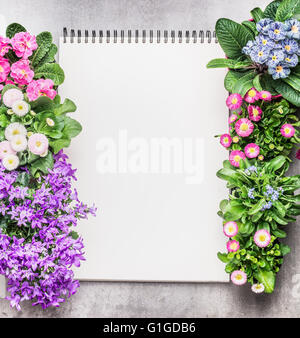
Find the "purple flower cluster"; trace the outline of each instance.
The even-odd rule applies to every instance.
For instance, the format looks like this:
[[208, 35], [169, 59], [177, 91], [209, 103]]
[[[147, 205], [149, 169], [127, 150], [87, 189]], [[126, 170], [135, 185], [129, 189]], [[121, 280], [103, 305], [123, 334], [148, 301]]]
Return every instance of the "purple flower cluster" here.
[[73, 231], [72, 227], [76, 226], [78, 219], [87, 218], [88, 214], [95, 215], [96, 209], [88, 207], [78, 200], [77, 190], [72, 189], [72, 182], [75, 178], [75, 171], [67, 161], [67, 156], [61, 152], [54, 156], [54, 167], [50, 170], [48, 175], [42, 176], [36, 179], [24, 168], [9, 173], [0, 166], [0, 212], [2, 216], [0, 216], [0, 273], [8, 279], [8, 290], [11, 294], [8, 298], [13, 306], [20, 310], [20, 303], [24, 300], [31, 300], [33, 305], [41, 305], [43, 309], [52, 306], [56, 306], [75, 293], [80, 283], [74, 279], [72, 267], [79, 267], [83, 258], [83, 240]]

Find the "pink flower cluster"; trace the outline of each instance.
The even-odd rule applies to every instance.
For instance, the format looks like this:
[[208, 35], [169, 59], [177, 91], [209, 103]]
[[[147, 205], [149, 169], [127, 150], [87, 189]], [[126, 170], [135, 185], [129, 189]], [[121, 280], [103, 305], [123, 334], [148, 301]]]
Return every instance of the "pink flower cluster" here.
[[[45, 79], [33, 80], [34, 76], [34, 72], [30, 66], [30, 62], [28, 59], [38, 47], [35, 36], [31, 35], [27, 32], [19, 32], [11, 39], [0, 36], [0, 90], [2, 90], [3, 86], [7, 84], [12, 84], [20, 86], [27, 86], [26, 92], [29, 100], [32, 101], [36, 100], [39, 96], [47, 96], [53, 100], [57, 93], [53, 88], [54, 84], [51, 79]], [[12, 64], [10, 62], [5, 56], [11, 49], [15, 54], [20, 59]]]

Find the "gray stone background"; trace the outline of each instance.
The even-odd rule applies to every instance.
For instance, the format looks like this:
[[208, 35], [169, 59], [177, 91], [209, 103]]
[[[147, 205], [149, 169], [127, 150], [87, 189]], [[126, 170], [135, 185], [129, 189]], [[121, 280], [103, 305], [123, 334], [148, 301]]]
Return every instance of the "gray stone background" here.
[[[7, 300], [0, 300], [0, 317], [298, 317], [300, 313], [300, 230], [296, 224], [289, 224], [288, 229], [288, 238], [284, 241], [291, 246], [291, 253], [287, 257], [278, 275], [276, 291], [272, 294], [254, 295], [248, 287], [236, 287], [230, 284], [186, 283], [138, 283], [82, 282], [80, 291], [59, 308], [43, 310], [32, 306], [28, 303], [23, 305], [21, 313], [10, 308]], [[216, 20], [220, 17], [227, 17], [239, 21], [249, 18], [249, 11], [256, 6], [264, 7], [271, 1], [265, 0], [131, 0], [73, 0], [11, 0], [7, 1], [1, 0], [0, 13], [6, 17], [7, 23], [18, 22], [22, 24], [30, 31], [35, 34], [45, 30], [51, 31], [57, 42], [64, 26], [76, 29], [163, 29], [188, 30], [213, 29]], [[296, 162], [290, 171], [291, 174], [299, 173], [299, 167]]]

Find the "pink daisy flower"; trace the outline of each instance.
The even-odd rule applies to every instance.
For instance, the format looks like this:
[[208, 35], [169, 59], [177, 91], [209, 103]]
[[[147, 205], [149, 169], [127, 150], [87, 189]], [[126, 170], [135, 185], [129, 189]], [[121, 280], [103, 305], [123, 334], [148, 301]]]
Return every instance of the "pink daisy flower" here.
[[249, 119], [245, 118], [240, 118], [235, 124], [235, 130], [238, 135], [242, 137], [248, 137], [253, 132], [254, 126], [252, 122]]
[[241, 107], [243, 100], [240, 94], [232, 94], [227, 98], [226, 103], [227, 107], [231, 110], [239, 109]]
[[27, 32], [20, 32], [16, 34], [15, 34], [11, 41], [12, 46], [15, 53], [19, 58], [27, 59], [28, 57], [32, 55], [33, 50], [36, 50], [38, 46], [36, 42], [36, 37], [31, 35]]
[[30, 136], [28, 140], [28, 147], [31, 152], [36, 155], [41, 155], [45, 154], [48, 150], [48, 141], [47, 137], [43, 134], [41, 134], [37, 133]]
[[5, 82], [10, 71], [10, 64], [8, 60], [4, 58], [0, 57], [0, 82]]
[[28, 85], [26, 93], [30, 101], [35, 101], [38, 97], [43, 96], [47, 96], [53, 100], [57, 93], [53, 88], [54, 82], [50, 79], [41, 79], [37, 80], [34, 80]]
[[255, 88], [251, 88], [247, 93], [244, 98], [246, 102], [251, 103], [253, 103], [259, 99], [259, 94], [256, 90]]
[[269, 232], [267, 230], [263, 229], [257, 231], [256, 232], [254, 236], [254, 241], [258, 247], [264, 248], [264, 247], [268, 246], [271, 240], [271, 236]]
[[253, 121], [257, 122], [261, 120], [262, 112], [261, 108], [257, 106], [255, 106], [249, 105], [248, 108], [249, 119]]
[[233, 165], [235, 167], [239, 167], [240, 165], [240, 160], [244, 160], [246, 158], [245, 154], [241, 151], [237, 150], [235, 150], [230, 153], [229, 160], [232, 166]]
[[4, 141], [0, 142], [0, 157], [1, 161], [3, 159], [8, 155], [15, 155], [16, 153], [11, 147], [9, 141]]
[[242, 285], [246, 283], [247, 281], [247, 277], [246, 273], [240, 270], [235, 270], [231, 275], [231, 281], [236, 285]]
[[3, 57], [9, 50], [10, 49], [11, 49], [10, 43], [10, 39], [5, 37], [0, 36], [0, 56]]
[[225, 147], [226, 148], [230, 147], [231, 143], [232, 143], [232, 139], [230, 135], [228, 134], [223, 134], [222, 136], [221, 134], [220, 141], [221, 145]]
[[228, 122], [230, 124], [236, 121], [237, 119], [237, 115], [235, 114], [233, 114], [229, 117]]
[[258, 158], [261, 162], [262, 161], [264, 160], [264, 156], [263, 155], [259, 155]]
[[270, 101], [272, 100], [272, 96], [270, 92], [266, 91], [262, 91], [260, 92], [259, 93], [259, 99], [266, 101]]
[[240, 249], [240, 245], [238, 241], [234, 240], [231, 240], [227, 242], [227, 248], [228, 252], [235, 252], [239, 250]]
[[230, 238], [236, 236], [238, 232], [238, 227], [237, 223], [233, 221], [228, 221], [230, 222], [225, 223], [223, 227], [223, 231], [225, 235], [226, 236]]
[[295, 132], [295, 128], [290, 124], [285, 124], [281, 127], [280, 131], [283, 137], [288, 138], [290, 138], [294, 136]]
[[29, 62], [29, 60], [25, 60], [23, 59], [21, 60], [16, 62], [12, 64], [11, 69], [11, 76], [15, 81], [17, 83], [21, 85], [25, 85], [31, 82], [34, 76], [34, 72], [30, 69]]
[[260, 148], [257, 144], [253, 143], [249, 143], [251, 144], [246, 145], [245, 150], [244, 148], [245, 153], [248, 158], [255, 158], [259, 155], [260, 149]]

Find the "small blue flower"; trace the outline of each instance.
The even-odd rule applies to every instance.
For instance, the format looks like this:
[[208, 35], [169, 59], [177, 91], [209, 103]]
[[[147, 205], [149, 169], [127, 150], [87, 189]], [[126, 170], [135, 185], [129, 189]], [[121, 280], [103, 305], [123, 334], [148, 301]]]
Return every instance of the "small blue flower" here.
[[274, 201], [278, 200], [279, 194], [279, 192], [275, 190], [271, 197], [272, 201]]
[[284, 78], [288, 77], [291, 71], [286, 65], [282, 64], [278, 64], [277, 66], [271, 67], [268, 68], [268, 72], [271, 76], [272, 74], [273, 79], [277, 79]]
[[287, 54], [294, 54], [298, 52], [299, 48], [298, 42], [294, 40], [288, 39], [284, 39], [281, 44]]
[[258, 46], [262, 46], [266, 48], [272, 49], [276, 47], [276, 43], [267, 36], [262, 34], [259, 34], [255, 39], [256, 42]]
[[289, 67], [296, 67], [298, 63], [298, 57], [295, 53], [294, 55], [287, 55], [284, 60], [283, 64]]
[[279, 49], [273, 49], [270, 53], [268, 59], [267, 64], [269, 67], [273, 67], [278, 65], [278, 64], [284, 60], [285, 56], [283, 50]]
[[279, 192], [283, 192], [285, 190], [281, 187], [279, 187], [278, 190]]
[[251, 199], [255, 199], [254, 195], [252, 194], [255, 192], [255, 188], [250, 188], [252, 189], [249, 189], [248, 193], [248, 197]]
[[300, 39], [300, 23], [299, 21], [295, 19], [293, 19], [286, 21], [285, 24], [287, 28], [287, 32], [286, 33], [287, 37], [296, 39]]
[[253, 61], [260, 64], [264, 64], [267, 60], [269, 56], [270, 50], [267, 48], [263, 46], [258, 46], [251, 50], [250, 56], [252, 60]]
[[263, 206], [261, 210], [263, 211], [267, 209], [270, 209], [272, 206], [273, 205], [271, 201], [268, 202]]
[[269, 185], [266, 185], [266, 192], [268, 195], [273, 193], [274, 191], [273, 187]]
[[286, 38], [286, 34], [287, 26], [284, 24], [280, 22], [274, 22], [270, 24], [268, 32], [270, 38], [276, 41], [284, 40]]
[[250, 55], [252, 49], [257, 46], [257, 43], [254, 43], [256, 42], [251, 40], [247, 42], [246, 46], [243, 47], [242, 52], [247, 55]]
[[270, 26], [273, 22], [274, 21], [268, 18], [265, 19], [263, 19], [259, 21], [256, 25], [257, 31], [263, 34], [268, 35], [268, 31]]

